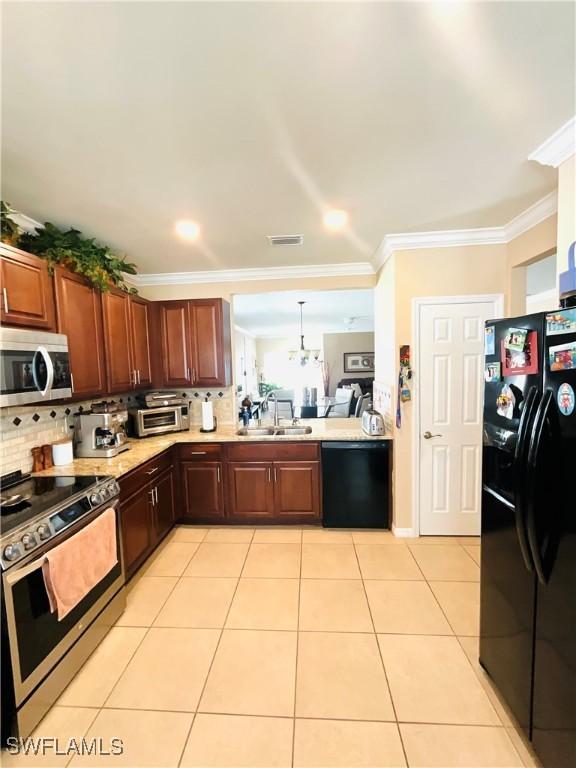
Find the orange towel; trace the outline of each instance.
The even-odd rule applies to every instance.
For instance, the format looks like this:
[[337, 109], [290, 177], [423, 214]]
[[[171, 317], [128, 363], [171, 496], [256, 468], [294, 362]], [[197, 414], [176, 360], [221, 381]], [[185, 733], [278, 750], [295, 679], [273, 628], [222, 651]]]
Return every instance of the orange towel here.
[[42, 567], [44, 580], [52, 612], [57, 611], [58, 621], [62, 620], [104, 577], [118, 561], [115, 520], [116, 516], [113, 508], [109, 508], [97, 518], [74, 535], [46, 553], [46, 559]]

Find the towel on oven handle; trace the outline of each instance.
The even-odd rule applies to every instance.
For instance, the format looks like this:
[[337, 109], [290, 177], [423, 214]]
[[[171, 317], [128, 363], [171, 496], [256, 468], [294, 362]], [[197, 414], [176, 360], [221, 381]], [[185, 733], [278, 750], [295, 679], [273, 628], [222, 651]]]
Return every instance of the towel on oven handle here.
[[42, 568], [44, 581], [49, 600], [51, 613], [56, 611], [58, 620], [62, 620], [109, 572], [118, 561], [116, 534], [116, 514], [114, 508], [108, 508], [92, 522], [83, 528], [77, 533], [47, 552]]

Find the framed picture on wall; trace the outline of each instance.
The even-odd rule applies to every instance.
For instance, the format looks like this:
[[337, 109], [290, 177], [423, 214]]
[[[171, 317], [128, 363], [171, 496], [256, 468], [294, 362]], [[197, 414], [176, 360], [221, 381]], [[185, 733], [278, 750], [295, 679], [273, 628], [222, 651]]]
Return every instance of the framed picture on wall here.
[[344, 362], [344, 373], [360, 373], [364, 374], [369, 373], [374, 373], [374, 358], [375, 356], [373, 352], [352, 352], [343, 354]]

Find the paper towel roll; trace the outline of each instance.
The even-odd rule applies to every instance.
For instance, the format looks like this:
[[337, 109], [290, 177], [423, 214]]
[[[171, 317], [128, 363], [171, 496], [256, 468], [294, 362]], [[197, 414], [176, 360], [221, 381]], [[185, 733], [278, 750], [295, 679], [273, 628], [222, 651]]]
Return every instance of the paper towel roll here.
[[206, 401], [201, 404], [202, 406], [202, 429], [205, 431], [210, 431], [214, 430], [214, 420], [213, 403], [210, 401]]

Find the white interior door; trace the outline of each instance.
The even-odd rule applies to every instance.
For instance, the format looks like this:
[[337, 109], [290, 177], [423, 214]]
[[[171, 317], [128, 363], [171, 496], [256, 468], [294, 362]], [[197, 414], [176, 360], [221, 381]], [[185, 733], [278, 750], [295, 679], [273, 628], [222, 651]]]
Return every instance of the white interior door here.
[[481, 470], [484, 348], [484, 321], [498, 316], [497, 300], [471, 301], [461, 296], [461, 302], [419, 304], [417, 319], [419, 326], [419, 469], [420, 535], [480, 535]]

